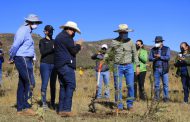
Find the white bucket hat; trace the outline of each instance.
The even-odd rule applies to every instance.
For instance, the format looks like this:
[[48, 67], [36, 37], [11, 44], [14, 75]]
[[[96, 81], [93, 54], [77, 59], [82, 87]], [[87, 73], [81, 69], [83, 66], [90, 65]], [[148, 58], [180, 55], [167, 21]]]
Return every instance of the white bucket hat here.
[[59, 27], [63, 29], [66, 28], [71, 28], [75, 30], [76, 30], [77, 33], [81, 34], [81, 32], [77, 25], [77, 23], [70, 21], [69, 21], [64, 25]]
[[129, 29], [127, 24], [120, 24], [119, 27], [119, 29], [114, 31], [115, 32], [133, 32], [134, 30], [133, 29]]
[[106, 44], [104, 44], [100, 47], [103, 48], [104, 48], [108, 49], [108, 45]]
[[37, 15], [33, 14], [29, 14], [27, 18], [25, 18], [26, 21], [33, 22], [40, 24], [42, 24], [42, 20], [41, 22], [39, 18]]

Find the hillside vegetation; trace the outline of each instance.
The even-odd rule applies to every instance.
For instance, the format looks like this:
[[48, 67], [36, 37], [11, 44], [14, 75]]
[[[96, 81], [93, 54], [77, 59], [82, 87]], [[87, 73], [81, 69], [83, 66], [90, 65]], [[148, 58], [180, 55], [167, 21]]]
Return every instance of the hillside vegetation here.
[[[109, 47], [111, 43], [111, 39], [104, 39], [104, 40], [89, 42], [84, 42], [82, 50], [81, 50], [77, 56], [77, 67], [83, 67], [84, 69], [89, 68], [93, 68], [95, 64], [93, 60], [91, 60], [91, 56], [93, 53], [97, 53], [100, 48], [102, 44], [108, 44]], [[14, 34], [0, 34], [0, 39], [3, 43], [3, 48], [5, 52], [5, 59], [8, 60], [8, 53], [11, 46], [13, 42], [14, 36]], [[39, 63], [40, 57], [39, 48], [38, 43], [39, 45], [39, 41], [42, 37], [36, 34], [33, 34], [33, 38], [35, 42], [35, 47], [37, 55], [37, 62], [36, 67], [39, 67]], [[171, 54], [172, 60], [171, 60], [172, 62], [175, 57], [176, 53], [175, 51], [171, 51]], [[153, 46], [149, 46], [145, 45], [145, 48], [149, 51], [152, 47]]]

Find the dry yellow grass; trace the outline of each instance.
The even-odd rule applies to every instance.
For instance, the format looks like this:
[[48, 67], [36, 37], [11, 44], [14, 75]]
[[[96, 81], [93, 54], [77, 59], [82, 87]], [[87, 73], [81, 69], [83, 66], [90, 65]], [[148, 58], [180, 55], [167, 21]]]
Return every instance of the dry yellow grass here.
[[[143, 118], [143, 116], [148, 109], [147, 106], [147, 102], [139, 101], [134, 103], [135, 112], [133, 113], [128, 112], [124, 114], [119, 114], [118, 118], [114, 113], [112, 113], [113, 110], [105, 106], [100, 104], [96, 104], [97, 113], [92, 113], [88, 111], [89, 107], [88, 106], [95, 92], [96, 87], [95, 72], [92, 70], [88, 70], [84, 72], [84, 76], [80, 77], [78, 71], [76, 71], [77, 79], [77, 87], [73, 99], [73, 111], [77, 113], [77, 116], [72, 118], [63, 118], [57, 115], [55, 111], [51, 110], [47, 110], [44, 114], [44, 118], [42, 119], [38, 116], [34, 117], [18, 116], [16, 114], [15, 102], [16, 104], [16, 92], [18, 80], [17, 76], [17, 72], [15, 69], [12, 80], [8, 77], [3, 76], [4, 83], [3, 88], [5, 91], [5, 95], [0, 97], [0, 121], [4, 122], [8, 122], [12, 121], [17, 122], [24, 122], [45, 121], [50, 122], [69, 121], [73, 122], [84, 121], [88, 122], [89, 121], [94, 122], [101, 121], [108, 122], [113, 121], [118, 122], [135, 121], [133, 122], [144, 121], [148, 122], [156, 121], [160, 121], [183, 122], [188, 122], [190, 117], [189, 116], [190, 106], [186, 104], [183, 104], [183, 99], [182, 86], [180, 80], [175, 78], [174, 76], [170, 75], [170, 81], [169, 86], [170, 90], [179, 90], [180, 92], [176, 94], [170, 93], [170, 97], [172, 101], [166, 104], [161, 102], [158, 107], [158, 112], [150, 116]], [[41, 81], [38, 69], [35, 74], [36, 82], [36, 86], [34, 92], [35, 97], [40, 98], [40, 93]], [[151, 92], [150, 83], [148, 78], [149, 74], [148, 72], [145, 85], [146, 91], [149, 97]], [[111, 101], [114, 102], [114, 95], [113, 78], [111, 73], [110, 90], [111, 88]], [[57, 81], [57, 92], [56, 103], [58, 103], [59, 88], [59, 84]], [[48, 85], [47, 97], [48, 101], [50, 98], [49, 87]], [[38, 104], [35, 103], [32, 108], [37, 111]], [[125, 103], [125, 101], [122, 102]], [[125, 83], [124, 84], [125, 87]]]

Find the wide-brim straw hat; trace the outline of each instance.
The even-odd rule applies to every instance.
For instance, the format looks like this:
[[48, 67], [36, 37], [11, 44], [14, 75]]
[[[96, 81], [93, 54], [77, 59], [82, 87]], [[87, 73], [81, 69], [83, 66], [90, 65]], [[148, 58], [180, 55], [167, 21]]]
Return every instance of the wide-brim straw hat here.
[[77, 33], [81, 34], [81, 32], [77, 25], [78, 24], [72, 21], [68, 21], [65, 25], [59, 27], [63, 29], [66, 28], [70, 28], [74, 29]]
[[115, 32], [133, 32], [134, 30], [133, 29], [129, 29], [127, 24], [120, 24], [119, 27], [120, 28], [114, 31]]
[[28, 17], [24, 18], [25, 20], [26, 21], [35, 23], [40, 24], [42, 24], [42, 22], [37, 15], [33, 14], [29, 14]]

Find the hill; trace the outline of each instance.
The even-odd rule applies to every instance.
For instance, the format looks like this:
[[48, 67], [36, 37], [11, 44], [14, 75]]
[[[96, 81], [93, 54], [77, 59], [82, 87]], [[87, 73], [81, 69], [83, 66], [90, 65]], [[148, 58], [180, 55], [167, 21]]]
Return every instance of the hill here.
[[[103, 40], [96, 41], [90, 42], [85, 42], [82, 49], [77, 56], [77, 67], [90, 68], [92, 68], [95, 64], [93, 60], [91, 60], [91, 55], [99, 50], [101, 45], [104, 44], [108, 44], [109, 47], [112, 39], [105, 39]], [[0, 39], [3, 43], [3, 48], [5, 52], [5, 56], [6, 62], [8, 59], [8, 53], [11, 46], [13, 42], [14, 36], [14, 34], [8, 33], [3, 33], [5, 34], [0, 34]], [[39, 65], [39, 61], [40, 57], [38, 45], [39, 43], [39, 41], [41, 38], [43, 38], [36, 34], [33, 34], [33, 38], [35, 43], [35, 45], [37, 56], [38, 61], [37, 62], [37, 68]], [[171, 55], [172, 59], [173, 60], [176, 54], [176, 52], [175, 51], [171, 51]], [[152, 47], [153, 46], [149, 46], [145, 45], [145, 48], [149, 51]]]

